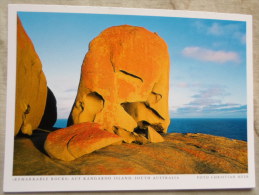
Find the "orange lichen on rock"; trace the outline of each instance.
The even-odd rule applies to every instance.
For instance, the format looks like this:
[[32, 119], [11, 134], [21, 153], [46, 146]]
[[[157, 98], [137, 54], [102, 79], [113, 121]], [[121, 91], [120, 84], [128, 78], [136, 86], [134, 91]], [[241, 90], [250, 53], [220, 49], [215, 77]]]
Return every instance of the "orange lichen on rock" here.
[[118, 136], [106, 131], [100, 129], [100, 125], [93, 123], [83, 123], [75, 125], [69, 127], [57, 130], [49, 134], [46, 139], [44, 147], [49, 156], [62, 160], [66, 161], [70, 161], [80, 157], [84, 155], [117, 142], [121, 142], [123, 140]]
[[[89, 50], [85, 57], [82, 67], [80, 82], [76, 99], [70, 114], [68, 125], [77, 124], [83, 122], [95, 122], [101, 124], [106, 131], [113, 132], [118, 128], [123, 129], [127, 132], [132, 132], [136, 129], [145, 131], [144, 134], [147, 134], [148, 126], [152, 126], [152, 128], [159, 132], [166, 132], [169, 124], [168, 103], [169, 79], [169, 57], [167, 45], [162, 38], [155, 33], [149, 31], [144, 28], [126, 25], [122, 25], [109, 28], [105, 30], [90, 43]], [[120, 130], [120, 135], [125, 134], [129, 138], [128, 142], [131, 138]]]
[[45, 76], [42, 70], [42, 65], [40, 60], [35, 50], [32, 42], [29, 37], [26, 33], [19, 18], [17, 20], [17, 57], [16, 80], [16, 99], [15, 122], [15, 136], [20, 131], [25, 134], [31, 135], [33, 130], [37, 128], [41, 121], [45, 109], [47, 94], [47, 85]]
[[[235, 140], [211, 135], [187, 133], [188, 134], [177, 133], [174, 133], [163, 136], [165, 142], [144, 144], [145, 145], [133, 144], [110, 145], [88, 154], [69, 162], [61, 161], [53, 158], [49, 158], [39, 151], [30, 141], [34, 139], [23, 138], [15, 140], [14, 159], [14, 175], [103, 175], [152, 174], [203, 174], [248, 173], [248, 165], [247, 142], [239, 140]], [[60, 147], [58, 146], [53, 144], [53, 147]], [[36, 141], [39, 138], [34, 137]]]

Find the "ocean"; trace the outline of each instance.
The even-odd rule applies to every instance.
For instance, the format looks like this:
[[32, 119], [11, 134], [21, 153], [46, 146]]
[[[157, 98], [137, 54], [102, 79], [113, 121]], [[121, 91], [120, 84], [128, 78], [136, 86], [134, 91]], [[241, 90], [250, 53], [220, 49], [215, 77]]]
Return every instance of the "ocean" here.
[[226, 118], [222, 119], [214, 118], [174, 118], [176, 119], [171, 119], [171, 122], [167, 132], [171, 133], [175, 132], [182, 133], [198, 133], [209, 134], [219, 136], [228, 137], [226, 138], [236, 139], [240, 140], [247, 141], [247, 119], [243, 118], [231, 118], [233, 119]]
[[[232, 119], [226, 118], [222, 119], [214, 118], [173, 118], [175, 119], [171, 119], [171, 121], [170, 125], [168, 129], [168, 133], [198, 133], [209, 134], [219, 136], [228, 137], [226, 138], [236, 139], [240, 140], [247, 141], [247, 120], [244, 118], [239, 119], [239, 118]], [[66, 127], [67, 119], [58, 119], [54, 127], [61, 128], [62, 128]]]

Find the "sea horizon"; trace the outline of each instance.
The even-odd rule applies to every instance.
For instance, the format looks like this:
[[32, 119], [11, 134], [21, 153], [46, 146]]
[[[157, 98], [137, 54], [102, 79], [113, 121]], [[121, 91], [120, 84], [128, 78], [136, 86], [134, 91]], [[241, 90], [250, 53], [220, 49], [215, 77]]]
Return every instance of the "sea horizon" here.
[[[247, 117], [239, 117], [241, 118], [237, 117], [174, 117], [169, 119], [247, 119]], [[69, 119], [63, 118], [59, 118], [56, 120], [67, 120]]]
[[[200, 133], [213, 135], [217, 136], [226, 137], [231, 139], [235, 139], [245, 141], [247, 141], [247, 118], [204, 118], [182, 118], [178, 117], [180, 118], [171, 118], [167, 133]], [[61, 118], [57, 120], [54, 126], [54, 127], [59, 128], [65, 128], [67, 124], [67, 119]]]

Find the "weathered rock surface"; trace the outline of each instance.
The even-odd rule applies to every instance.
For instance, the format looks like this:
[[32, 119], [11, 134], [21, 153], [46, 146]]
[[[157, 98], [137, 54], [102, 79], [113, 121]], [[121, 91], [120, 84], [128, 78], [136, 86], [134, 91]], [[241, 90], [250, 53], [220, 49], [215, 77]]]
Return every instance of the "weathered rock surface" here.
[[16, 81], [16, 100], [15, 123], [15, 134], [16, 136], [20, 130], [24, 134], [31, 135], [33, 130], [37, 128], [41, 121], [44, 111], [46, 103], [47, 91], [47, 85], [45, 76], [42, 70], [42, 65], [40, 60], [35, 50], [32, 42], [29, 37], [26, 33], [19, 18], [17, 20], [17, 58]]
[[116, 135], [101, 129], [99, 125], [95, 123], [85, 122], [87, 123], [82, 123], [71, 126], [66, 128], [60, 129], [50, 133], [47, 137], [44, 147], [49, 156], [62, 160], [66, 161], [70, 161], [89, 153], [112, 144], [120, 142], [121, 144], [122, 139]]
[[148, 134], [147, 136], [149, 141], [154, 143], [163, 142], [164, 140], [162, 136], [158, 133], [151, 127], [148, 127]]
[[[123, 129], [127, 132], [132, 132], [136, 129], [140, 132], [147, 135], [149, 125], [159, 133], [166, 132], [169, 124], [168, 103], [169, 77], [169, 56], [166, 43], [157, 34], [140, 27], [125, 25], [108, 28], [105, 30], [90, 43], [89, 50], [85, 57], [82, 67], [80, 82], [76, 99], [70, 115], [68, 125], [77, 124], [83, 122], [95, 122], [101, 124], [106, 131], [113, 132], [119, 129]], [[127, 142], [131, 142], [128, 134], [120, 132], [120, 136], [126, 135]]]
[[111, 145], [91, 153], [69, 162], [62, 161], [50, 158], [46, 155], [38, 150], [39, 147], [35, 144], [47, 133], [35, 131], [31, 139], [25, 138], [21, 138], [15, 139], [14, 162], [13, 174], [16, 175], [103, 175], [120, 174], [124, 175], [131, 174], [192, 174], [215, 173], [247, 173], [248, 169], [247, 160], [247, 142], [209, 135], [201, 134], [185, 134], [175, 133], [164, 136], [165, 141], [160, 143], [149, 143], [144, 145], [132, 144]]

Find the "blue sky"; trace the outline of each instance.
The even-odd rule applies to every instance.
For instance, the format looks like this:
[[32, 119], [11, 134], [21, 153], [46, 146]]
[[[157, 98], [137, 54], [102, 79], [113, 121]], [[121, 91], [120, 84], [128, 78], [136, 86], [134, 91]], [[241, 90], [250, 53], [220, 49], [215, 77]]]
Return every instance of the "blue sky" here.
[[245, 118], [247, 113], [246, 92], [246, 23], [239, 21], [166, 17], [136, 16], [113, 15], [62, 13], [47, 13], [19, 12], [18, 14], [26, 31], [32, 40], [43, 65], [43, 70], [47, 79], [48, 85], [56, 96], [58, 111], [58, 118], [67, 118], [73, 104], [76, 94], [79, 81], [82, 62], [87, 51], [89, 42], [101, 32], [108, 27], [126, 24], [144, 27], [152, 32], [156, 32], [165, 40], [168, 45], [171, 60], [170, 77], [170, 94], [169, 101], [170, 117], [185, 118]]

